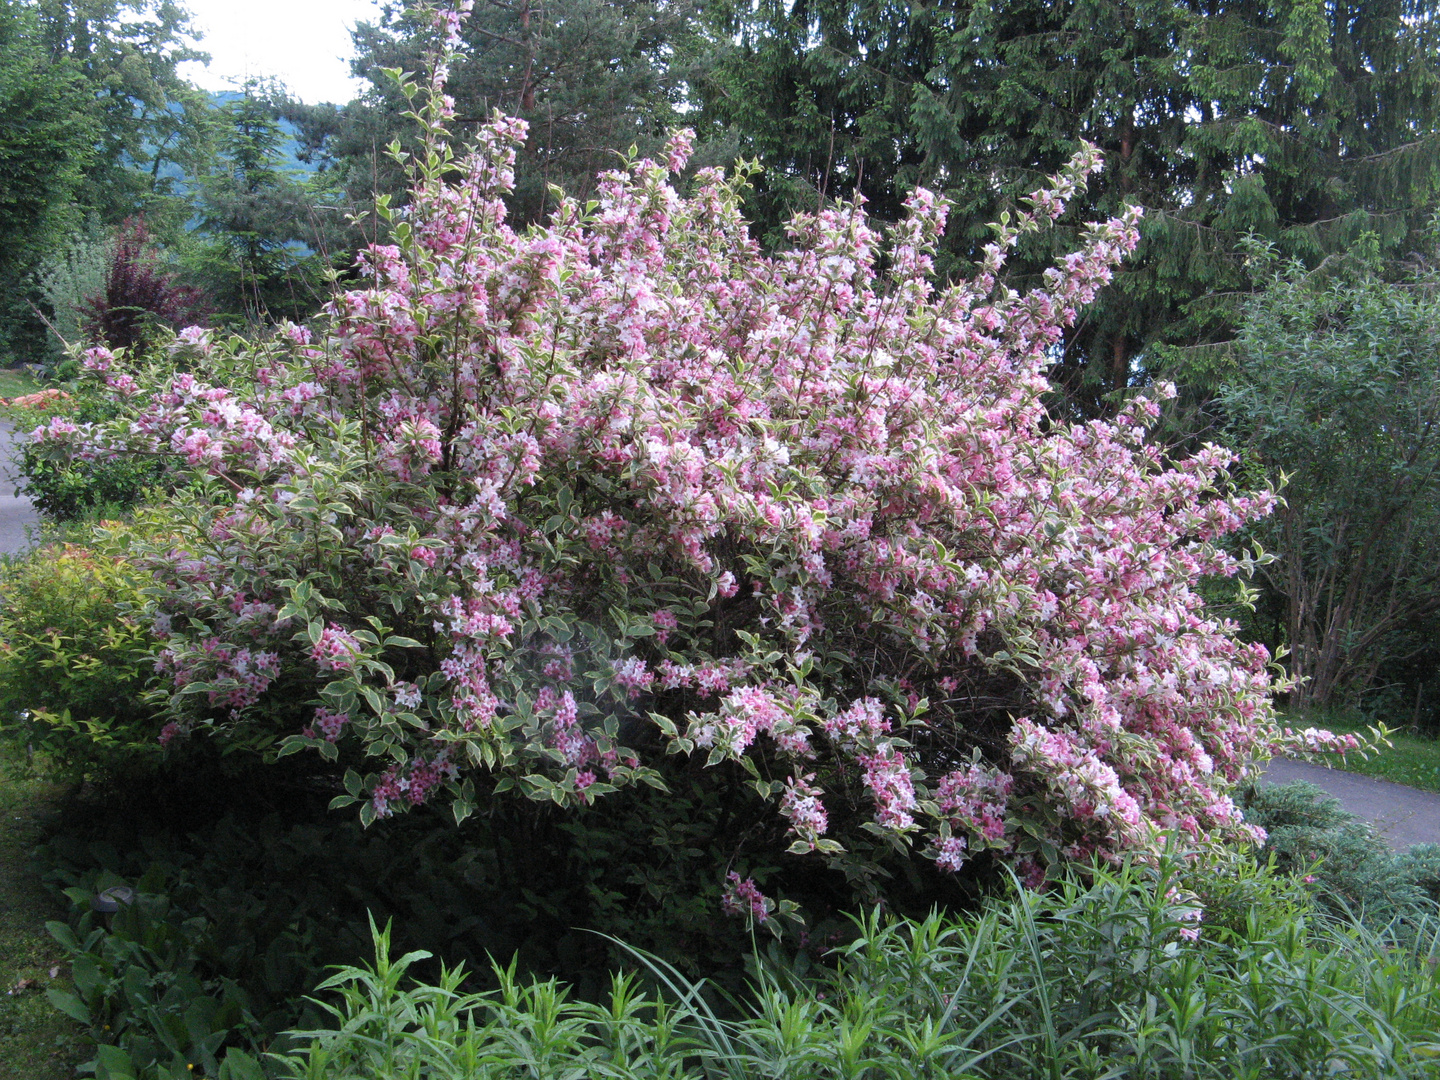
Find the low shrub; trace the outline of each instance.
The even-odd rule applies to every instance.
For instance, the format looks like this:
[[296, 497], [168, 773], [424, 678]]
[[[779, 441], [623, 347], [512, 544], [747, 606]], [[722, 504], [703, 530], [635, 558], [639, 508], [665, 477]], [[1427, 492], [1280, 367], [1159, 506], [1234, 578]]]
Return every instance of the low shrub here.
[[464, 993], [464, 973], [451, 968], [434, 984], [406, 986], [408, 970], [428, 954], [412, 953], [391, 961], [387, 934], [375, 933], [375, 963], [343, 969], [319, 987], [331, 1024], [294, 1033], [309, 1045], [284, 1061], [303, 1080], [389, 1080], [402, 1076], [567, 1076], [649, 1078], [734, 1078], [946, 1077], [1005, 1080], [1304, 1080], [1328, 1074], [1391, 1080], [1431, 1077], [1440, 1053], [1440, 985], [1433, 960], [1392, 947], [1358, 924], [1312, 917], [1280, 883], [1250, 878], [1239, 887], [1265, 896], [1240, 931], [1199, 927], [1172, 867], [1096, 872], [1088, 886], [1069, 881], [1049, 895], [1021, 890], [972, 917], [893, 921], [873, 916], [859, 922], [852, 941], [806, 979], [762, 968], [749, 995], [718, 1010], [703, 985], [642, 954], [654, 989], [646, 990], [634, 976], [617, 976], [599, 1004], [571, 999], [556, 982], [525, 982], [497, 964], [493, 992]]
[[[158, 462], [142, 458], [108, 458], [84, 461], [65, 461], [46, 454], [34, 441], [21, 443], [17, 464], [20, 477], [19, 493], [28, 496], [41, 514], [53, 522], [68, 523], [96, 517], [116, 515], [140, 503], [163, 474]], [[23, 410], [14, 419], [19, 430], [53, 421], [57, 413], [64, 418], [62, 422], [80, 424], [110, 421], [123, 413], [124, 407], [107, 391], [99, 394], [93, 385], [68, 383], [69, 400], [48, 403], [45, 411]]]
[[1324, 904], [1350, 912], [1370, 926], [1406, 925], [1431, 919], [1440, 900], [1440, 845], [1422, 845], [1398, 855], [1368, 824], [1342, 808], [1340, 802], [1310, 782], [1298, 781], [1283, 785], [1256, 784], [1242, 791], [1240, 800], [1248, 821], [1266, 830], [1267, 840], [1259, 855], [1283, 872], [1307, 878]]
[[161, 750], [157, 737], [161, 727], [142, 694], [154, 674], [156, 642], [139, 613], [141, 583], [137, 571], [122, 554], [132, 532], [123, 529], [91, 532], [85, 545], [55, 540], [0, 568], [0, 735], [28, 755], [38, 755], [54, 770], [71, 777], [129, 771], [158, 763]]
[[[84, 889], [70, 889], [71, 898], [86, 909], [76, 929], [59, 921], [48, 924], [52, 934], [69, 953], [72, 990], [52, 988], [47, 992], [55, 1007], [87, 1027], [95, 1042], [96, 1056], [82, 1068], [101, 1080], [140, 1077], [150, 1080], [189, 1080], [198, 1074], [222, 1080], [262, 1080], [264, 1075], [256, 1058], [232, 1045], [238, 1039], [254, 1044], [267, 1034], [251, 1009], [249, 995], [231, 979], [204, 977], [205, 924], [173, 910], [164, 897], [150, 893], [155, 883], [142, 879], [131, 903], [124, 904], [100, 926], [101, 917], [88, 909], [95, 894]], [[98, 889], [119, 885], [118, 879], [99, 879]]]

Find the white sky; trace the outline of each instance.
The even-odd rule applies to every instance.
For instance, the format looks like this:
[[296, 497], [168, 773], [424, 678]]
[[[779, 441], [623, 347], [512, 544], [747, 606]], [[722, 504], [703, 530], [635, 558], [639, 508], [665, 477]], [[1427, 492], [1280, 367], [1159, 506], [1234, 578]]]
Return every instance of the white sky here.
[[378, 16], [380, 0], [182, 0], [191, 13], [200, 48], [212, 55], [209, 67], [196, 63], [182, 65], [181, 74], [199, 87], [213, 91], [236, 89], [247, 77], [278, 78], [296, 97], [310, 104], [326, 101], [345, 103], [358, 93], [362, 84], [349, 76], [349, 60], [353, 54], [350, 30], [358, 21], [371, 21]]

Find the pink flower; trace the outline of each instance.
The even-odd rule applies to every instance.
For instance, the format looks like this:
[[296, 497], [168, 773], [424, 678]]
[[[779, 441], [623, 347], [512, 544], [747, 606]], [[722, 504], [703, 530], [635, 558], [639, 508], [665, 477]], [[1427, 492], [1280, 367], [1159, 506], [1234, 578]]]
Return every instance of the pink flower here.
[[747, 914], [758, 923], [763, 923], [768, 920], [773, 903], [761, 893], [753, 880], [749, 878], [741, 879], [738, 873], [732, 871], [727, 873], [725, 890], [722, 894], [722, 908], [726, 914], [733, 915]]
[[356, 659], [360, 656], [363, 650], [359, 641], [351, 634], [343, 628], [334, 623], [329, 623], [321, 632], [310, 652], [311, 658], [322, 672], [342, 672], [352, 670]]

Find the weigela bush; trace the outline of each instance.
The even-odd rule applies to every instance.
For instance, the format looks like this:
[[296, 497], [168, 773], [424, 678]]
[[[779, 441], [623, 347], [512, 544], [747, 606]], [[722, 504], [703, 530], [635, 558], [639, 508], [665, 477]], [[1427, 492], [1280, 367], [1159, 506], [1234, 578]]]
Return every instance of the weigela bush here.
[[[698, 172], [685, 195], [671, 181], [686, 166], [689, 134], [673, 137], [666, 161], [632, 160], [602, 178], [594, 203], [563, 201], [547, 226], [513, 231], [503, 203], [524, 124], [497, 116], [467, 153], [451, 148], [439, 75], [429, 87], [406, 86], [429, 139], [406, 208], [380, 207], [393, 242], [362, 254], [366, 286], [336, 296], [321, 332], [291, 326], [262, 346], [182, 332], [168, 362], [139, 367], [100, 349], [89, 353], [89, 371], [132, 402], [125, 423], [42, 426], [34, 438], [56, 456], [153, 455], [192, 479], [172, 545], [142, 552], [167, 683], [165, 738], [204, 729], [328, 756], [364, 752], [345, 784], [365, 820], [445, 797], [460, 818], [505, 789], [575, 808], [634, 782], [661, 783], [653, 764], [667, 752], [738, 762], [791, 827], [794, 852], [817, 851], [858, 873], [879, 844], [922, 853], [950, 872], [981, 850], [1009, 859], [1034, 880], [1061, 858], [1157, 847], [1160, 832], [1253, 839], [1227, 792], [1274, 743], [1266, 653], [1205, 612], [1194, 583], [1238, 568], [1215, 540], [1270, 508], [1273, 496], [1230, 491], [1227, 452], [1212, 445], [1174, 462], [1144, 438], [1155, 404], [1135, 399], [1111, 422], [1069, 423], [1045, 413], [1046, 368], [1065, 331], [1136, 242], [1138, 210], [1098, 225], [1027, 294], [999, 282], [1007, 253], [1024, 233], [1047, 227], [1100, 161], [1087, 147], [1017, 216], [1002, 221], [972, 279], [940, 288], [928, 275], [946, 207], [919, 189], [884, 244], [857, 202], [794, 220], [790, 250], [766, 256], [750, 237], [739, 205], [747, 173]], [[743, 887], [730, 900], [764, 918], [770, 909]]]

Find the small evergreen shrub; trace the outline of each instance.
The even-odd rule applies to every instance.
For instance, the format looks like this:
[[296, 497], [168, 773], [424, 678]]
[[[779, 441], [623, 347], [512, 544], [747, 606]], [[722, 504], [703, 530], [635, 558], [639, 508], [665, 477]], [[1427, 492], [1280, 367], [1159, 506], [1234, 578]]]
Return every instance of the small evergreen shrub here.
[[1241, 801], [1247, 821], [1264, 829], [1268, 837], [1259, 857], [1273, 860], [1277, 871], [1303, 876], [1314, 885], [1322, 902], [1351, 912], [1372, 926], [1421, 922], [1432, 917], [1440, 900], [1440, 845], [1422, 845], [1398, 855], [1370, 826], [1342, 808], [1340, 802], [1306, 780], [1283, 785], [1256, 784], [1243, 792]]

